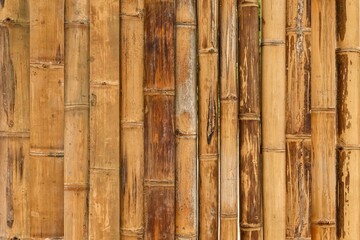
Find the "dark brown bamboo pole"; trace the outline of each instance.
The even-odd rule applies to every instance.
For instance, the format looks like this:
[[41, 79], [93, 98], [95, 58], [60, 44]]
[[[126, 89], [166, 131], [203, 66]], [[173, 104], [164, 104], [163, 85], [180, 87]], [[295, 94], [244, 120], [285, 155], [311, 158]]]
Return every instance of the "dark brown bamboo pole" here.
[[198, 26], [198, 40], [199, 76], [199, 85], [198, 89], [199, 93], [199, 120], [198, 124], [199, 134], [199, 228], [199, 238], [206, 240], [217, 239], [218, 235], [218, 141], [218, 82], [219, 78], [218, 63], [218, 0], [198, 0], [197, 4]]
[[144, 84], [145, 106], [145, 168], [144, 172], [145, 178], [144, 200], [145, 216], [145, 239], [174, 239], [175, 235], [175, 38], [175, 5], [173, 0], [145, 0], [145, 80]]
[[120, 161], [120, 145], [119, 141], [120, 135], [120, 102], [120, 73], [119, 69], [120, 65], [120, 51], [119, 47], [120, 25], [120, 16], [119, 1], [107, 0], [102, 1], [90, 0], [90, 114], [90, 182], [89, 205], [89, 239], [120, 239], [120, 169], [119, 165]]
[[311, 238], [315, 240], [320, 239], [336, 239], [335, 228], [336, 205], [335, 198], [336, 182], [335, 165], [336, 161], [335, 152], [336, 133], [335, 112], [336, 97], [335, 72], [335, 0], [313, 0], [311, 7], [312, 31], [311, 76], [311, 124], [312, 156], [312, 182], [311, 187], [312, 191], [311, 198]]
[[239, 74], [240, 96], [239, 106], [240, 114], [240, 209], [240, 233], [241, 239], [262, 239], [262, 215], [261, 204], [262, 200], [260, 150], [260, 92], [259, 69], [259, 47], [258, 4], [258, 0], [241, 0], [239, 7]]
[[89, 218], [88, 205], [89, 179], [89, 60], [89, 0], [65, 0], [65, 88], [64, 97], [65, 105], [64, 146], [64, 239], [88, 239], [88, 222]]
[[359, 96], [360, 88], [360, 61], [359, 0], [336, 0], [337, 22], [337, 53], [336, 57], [338, 81], [337, 94], [337, 151], [337, 221], [337, 239], [345, 240], [356, 239], [360, 237], [360, 157], [360, 94]]
[[311, 64], [310, 60], [311, 56], [311, 2], [306, 0], [287, 0], [286, 47], [287, 80], [286, 91], [286, 165], [286, 171], [287, 175], [286, 184], [286, 235], [287, 239], [310, 239], [311, 235], [310, 220], [311, 184], [311, 153], [310, 98]]
[[121, 218], [121, 240], [132, 239], [143, 239], [144, 231], [144, 202], [143, 198], [144, 162], [144, 97], [143, 93], [144, 71], [144, 0], [125, 0], [121, 2], [120, 10], [121, 12], [121, 28], [120, 37], [121, 53], [120, 57], [121, 63], [121, 81], [122, 85], [121, 110], [121, 176], [122, 182], [120, 190], [121, 202], [120, 208]]
[[27, 1], [14, 1], [3, 3], [0, 7], [0, 64], [1, 68], [0, 81], [0, 174], [0, 239], [30, 238], [29, 233], [30, 214], [28, 210], [28, 188], [29, 180], [28, 176], [29, 152], [29, 127], [30, 122], [29, 109], [30, 105], [29, 72], [29, 10]]
[[262, 3], [262, 142], [263, 164], [263, 188], [264, 240], [285, 239], [286, 235], [286, 215], [285, 211], [286, 189], [286, 171], [285, 148], [285, 85], [286, 81], [285, 64], [285, 36], [286, 14], [286, 0], [263, 0]]
[[197, 63], [196, 52], [197, 48], [196, 41], [196, 0], [178, 0], [176, 3], [176, 47], [175, 72], [176, 94], [175, 102], [176, 114], [176, 208], [175, 229], [176, 239], [198, 239], [198, 208], [197, 167], [197, 70]]

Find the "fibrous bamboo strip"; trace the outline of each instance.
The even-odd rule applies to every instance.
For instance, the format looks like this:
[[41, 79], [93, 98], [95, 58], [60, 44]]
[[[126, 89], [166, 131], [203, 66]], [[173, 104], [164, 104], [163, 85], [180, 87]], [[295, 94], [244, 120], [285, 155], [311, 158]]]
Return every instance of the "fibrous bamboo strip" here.
[[119, 45], [120, 27], [119, 1], [108, 0], [102, 1], [90, 0], [90, 114], [90, 182], [89, 205], [89, 239], [120, 239], [120, 165], [120, 142], [119, 144], [120, 132], [119, 114], [120, 106], [120, 70], [119, 72], [120, 61], [119, 57], [120, 53]]
[[120, 208], [121, 218], [121, 239], [143, 239], [144, 229], [143, 193], [144, 167], [144, 97], [143, 92], [144, 70], [144, 0], [125, 0], [121, 2], [121, 30], [120, 34], [121, 56], [121, 81], [122, 85], [121, 118], [121, 186], [120, 190], [121, 202]]
[[10, 239], [29, 238], [29, 226], [30, 214], [28, 210], [28, 185], [30, 180], [28, 176], [29, 152], [29, 124], [30, 120], [29, 111], [29, 83], [29, 10], [27, 1], [15, 1], [3, 3], [0, 7], [0, 64], [1, 68], [0, 81], [0, 173], [0, 239]]
[[178, 0], [176, 4], [176, 57], [175, 61], [176, 69], [175, 82], [176, 80], [176, 131], [176, 210], [175, 229], [176, 239], [198, 239], [198, 228], [197, 224], [198, 220], [197, 175], [197, 95], [196, 87], [197, 71], [197, 63], [196, 52], [197, 48], [196, 41], [196, 0]]
[[145, 131], [145, 168], [144, 172], [145, 178], [144, 184], [145, 231], [144, 235], [146, 239], [174, 239], [175, 233], [175, 38], [175, 5], [173, 0], [145, 0], [145, 73], [144, 91], [145, 99], [145, 119], [144, 123]]
[[239, 74], [240, 96], [239, 106], [240, 116], [240, 198], [240, 233], [241, 239], [262, 239], [262, 232], [261, 187], [260, 138], [260, 91], [259, 70], [258, 9], [258, 0], [241, 0], [239, 7]]
[[286, 233], [285, 205], [286, 195], [286, 174], [285, 145], [285, 85], [286, 81], [285, 64], [285, 36], [286, 14], [286, 0], [264, 0], [262, 3], [262, 100], [262, 142], [263, 164], [263, 190], [264, 240], [281, 239], [285, 239]]
[[337, 96], [337, 135], [337, 200], [337, 239], [345, 240], [358, 239], [360, 235], [360, 174], [360, 94], [360, 61], [359, 0], [336, 0], [337, 22], [337, 54], [336, 59], [338, 79]]
[[65, 100], [64, 153], [64, 239], [88, 239], [88, 222], [89, 218], [88, 213], [89, 165], [89, 60], [89, 0], [66, 0], [65, 5]]
[[217, 239], [218, 235], [218, 141], [218, 64], [218, 6], [218, 0], [198, 0], [197, 4], [198, 26], [198, 30], [199, 84], [198, 90], [199, 98], [199, 121], [198, 125], [199, 133], [199, 219], [199, 235], [200, 239]]
[[310, 79], [311, 71], [310, 67], [311, 49], [311, 15], [310, 17], [311, 2], [307, 0], [287, 0], [286, 41], [287, 76], [286, 95], [286, 170], [287, 177], [286, 182], [286, 239], [311, 238], [310, 224], [311, 170], [311, 160], [310, 95]]

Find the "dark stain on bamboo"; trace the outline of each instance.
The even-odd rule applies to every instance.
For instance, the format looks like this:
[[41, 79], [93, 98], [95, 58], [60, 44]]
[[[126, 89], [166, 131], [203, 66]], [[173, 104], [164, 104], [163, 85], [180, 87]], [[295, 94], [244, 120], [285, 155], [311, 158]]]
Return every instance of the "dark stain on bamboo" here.
[[213, 94], [212, 93], [212, 88], [209, 93], [208, 106], [207, 126], [207, 143], [210, 144], [214, 133], [215, 132], [217, 115], [216, 105], [216, 101], [212, 98]]
[[24, 166], [24, 162], [25, 158], [24, 154], [23, 147], [21, 146], [17, 154], [16, 159], [16, 171], [19, 170], [20, 174], [20, 178], [21, 180], [23, 176]]
[[336, 1], [336, 18], [338, 22], [336, 25], [337, 29], [337, 40], [344, 40], [345, 35], [346, 31], [347, 12], [346, 5], [346, 0], [339, 0], [341, 1]]
[[8, 163], [7, 167], [6, 190], [6, 218], [7, 226], [10, 228], [12, 228], [14, 220], [13, 198], [12, 191], [13, 171], [13, 156], [12, 149], [9, 149], [8, 147], [8, 154], [7, 165]]
[[347, 87], [348, 77], [348, 56], [345, 54], [338, 54], [336, 58], [336, 62], [338, 71], [338, 86], [337, 105], [338, 115], [337, 113], [338, 121], [338, 133], [340, 136], [344, 133], [346, 129], [350, 128], [350, 121], [351, 117], [347, 104], [348, 91]]
[[5, 0], [0, 0], [0, 3], [1, 7], [4, 7], [5, 4]]

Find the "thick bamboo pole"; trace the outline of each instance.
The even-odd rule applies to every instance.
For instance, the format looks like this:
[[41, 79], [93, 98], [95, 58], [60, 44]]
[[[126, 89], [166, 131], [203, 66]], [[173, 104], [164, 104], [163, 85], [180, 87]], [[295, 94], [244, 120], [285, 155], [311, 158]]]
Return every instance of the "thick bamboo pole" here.
[[286, 14], [286, 0], [263, 0], [262, 3], [262, 100], [262, 124], [263, 180], [264, 240], [281, 239], [285, 239], [286, 233], [285, 205], [286, 193], [286, 175], [285, 146], [285, 85], [286, 81], [285, 64], [285, 36]]
[[315, 240], [318, 239], [335, 239], [335, 220], [336, 210], [335, 194], [336, 182], [335, 165], [336, 161], [335, 152], [336, 125], [335, 120], [335, 105], [336, 101], [335, 96], [336, 87], [335, 82], [335, 0], [314, 0], [311, 4], [312, 33], [311, 74], [311, 129], [312, 151], [312, 162], [311, 173], [312, 177], [311, 186], [312, 191], [311, 198], [311, 238]]
[[286, 235], [287, 239], [310, 239], [311, 235], [310, 221], [311, 179], [311, 129], [310, 124], [311, 120], [310, 115], [310, 81], [311, 71], [310, 67], [311, 49], [311, 19], [310, 12], [311, 6], [310, 1], [300, 0], [287, 0], [286, 41], [286, 54], [287, 74], [286, 97], [286, 170], [287, 175], [286, 188]]
[[0, 64], [1, 68], [0, 83], [0, 173], [0, 239], [10, 239], [29, 238], [29, 226], [30, 214], [28, 210], [28, 185], [30, 180], [28, 176], [29, 152], [29, 127], [30, 121], [29, 110], [30, 86], [29, 77], [29, 10], [27, 1], [14, 1], [5, 3], [0, 6]]
[[173, 0], [145, 0], [145, 40], [146, 44], [145, 51], [145, 80], [144, 84], [145, 106], [145, 168], [144, 172], [145, 178], [144, 200], [145, 216], [145, 239], [174, 239], [175, 233], [175, 38], [175, 5]]
[[196, 0], [177, 0], [176, 5], [176, 60], [175, 58], [176, 72], [175, 78], [176, 84], [176, 131], [176, 210], [175, 229], [176, 239], [198, 239], [198, 224], [197, 171], [197, 81], [197, 63], [196, 52], [197, 48], [196, 41]]
[[144, 0], [123, 0], [121, 3], [121, 30], [120, 34], [121, 52], [121, 84], [122, 82], [121, 114], [121, 180], [122, 178], [120, 191], [121, 201], [120, 209], [121, 217], [121, 239], [143, 239], [144, 229], [144, 213], [143, 208], [144, 202], [143, 198], [144, 162], [144, 98], [143, 93], [144, 71]]
[[88, 213], [89, 165], [89, 60], [89, 0], [66, 0], [65, 5], [65, 109], [64, 144], [64, 239], [88, 239]]
[[360, 168], [360, 69], [359, 71], [360, 61], [359, 0], [336, 0], [337, 18], [337, 54], [336, 58], [338, 79], [337, 106], [337, 151], [338, 149], [337, 159], [337, 239], [345, 240], [358, 239], [360, 235]]
[[90, 182], [89, 205], [89, 235], [90, 239], [120, 239], [120, 171], [119, 167], [120, 159], [120, 142], [119, 144], [120, 132], [119, 114], [120, 106], [120, 70], [119, 72], [120, 61], [119, 57], [120, 53], [119, 45], [120, 26], [119, 1], [108, 0], [102, 1], [90, 0], [90, 114]]
[[218, 6], [218, 0], [198, 0], [197, 4], [198, 26], [199, 81], [199, 121], [198, 125], [199, 133], [199, 223], [199, 238], [206, 240], [217, 239], [218, 235], [218, 142], [218, 64]]
[[220, 119], [220, 150], [221, 154], [220, 177], [220, 239], [237, 239], [238, 217], [238, 204], [237, 200], [238, 188], [238, 153], [237, 149], [238, 125], [238, 91], [236, 77], [237, 65], [237, 0], [221, 0], [220, 3], [220, 64], [220, 83], [221, 87], [220, 94], [220, 106], [221, 110]]
[[262, 239], [262, 215], [261, 204], [262, 200], [260, 150], [260, 92], [259, 69], [259, 46], [258, 5], [258, 0], [241, 0], [239, 7], [239, 74], [240, 96], [239, 106], [240, 116], [240, 198], [240, 231], [241, 239]]
[[44, 0], [38, 1], [30, 0], [30, 9], [30, 126], [30, 162], [29, 175], [30, 179], [29, 202], [31, 215], [30, 226], [30, 234], [32, 238], [51, 238], [62, 237], [64, 233], [64, 219], [63, 215], [64, 197], [64, 170], [63, 166], [64, 132], [64, 1], [60, 0], [48, 1]]

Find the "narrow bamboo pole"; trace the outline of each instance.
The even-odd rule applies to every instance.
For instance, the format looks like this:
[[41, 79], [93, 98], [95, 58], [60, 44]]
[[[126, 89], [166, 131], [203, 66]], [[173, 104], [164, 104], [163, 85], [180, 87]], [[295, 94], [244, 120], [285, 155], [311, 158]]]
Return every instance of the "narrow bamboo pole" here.
[[259, 49], [258, 4], [258, 0], [241, 0], [239, 7], [239, 74], [240, 96], [239, 109], [240, 107], [240, 204], [240, 231], [241, 239], [262, 239], [262, 213], [261, 209], [262, 203], [261, 187], [260, 138], [260, 92], [259, 69]]
[[312, 152], [312, 176], [311, 187], [312, 191], [311, 198], [311, 238], [315, 240], [318, 239], [335, 239], [335, 220], [336, 212], [335, 191], [336, 187], [335, 154], [336, 131], [335, 114], [335, 105], [336, 101], [335, 96], [336, 87], [335, 82], [335, 0], [314, 0], [311, 4], [312, 33], [311, 74], [311, 130]]
[[220, 97], [220, 106], [221, 110], [220, 119], [220, 150], [221, 154], [220, 177], [220, 239], [237, 239], [238, 217], [238, 205], [237, 201], [238, 187], [238, 156], [237, 152], [238, 122], [238, 91], [236, 78], [237, 64], [237, 0], [221, 0], [220, 3], [220, 64], [220, 82], [221, 86]]
[[360, 168], [360, 88], [360, 56], [359, 5], [359, 0], [336, 0], [337, 18], [337, 54], [336, 58], [338, 79], [337, 106], [337, 125], [338, 129], [337, 142], [337, 209], [337, 239], [345, 240], [358, 239], [360, 235]]
[[64, 239], [88, 239], [88, 214], [89, 162], [89, 83], [89, 0], [66, 0], [65, 4], [65, 106], [64, 147]]
[[145, 80], [144, 84], [145, 106], [145, 168], [144, 172], [145, 178], [144, 183], [145, 187], [144, 191], [145, 225], [145, 239], [174, 239], [175, 235], [175, 38], [175, 5], [173, 0], [145, 0]]
[[144, 162], [144, 98], [143, 93], [144, 71], [144, 0], [123, 0], [121, 3], [121, 30], [120, 34], [121, 56], [121, 81], [122, 85], [121, 112], [121, 180], [122, 178], [120, 191], [121, 201], [120, 209], [121, 217], [121, 239], [143, 239], [144, 229], [144, 213], [143, 208], [144, 202], [143, 198]]
[[28, 176], [29, 152], [29, 127], [30, 121], [29, 110], [30, 86], [29, 77], [29, 10], [27, 1], [13, 1], [4, 3], [0, 7], [0, 64], [1, 68], [0, 81], [0, 173], [0, 239], [16, 239], [29, 238], [29, 232], [30, 214], [28, 210], [28, 185], [30, 180]]
[[102, 1], [90, 0], [90, 114], [90, 182], [89, 205], [89, 239], [120, 239], [120, 186], [120, 144], [119, 140], [120, 136], [120, 125], [119, 120], [120, 102], [120, 73], [119, 69], [120, 63], [120, 51], [119, 47], [120, 23], [119, 1], [107, 0]]
[[197, 10], [198, 20], [198, 43], [199, 65], [199, 85], [198, 89], [199, 93], [199, 121], [198, 125], [199, 133], [199, 227], [199, 238], [205, 240], [217, 239], [218, 235], [218, 142], [218, 64], [218, 6], [218, 0], [198, 0]]
[[263, 0], [262, 5], [262, 90], [262, 126], [263, 178], [264, 240], [281, 239], [285, 239], [286, 233], [285, 205], [286, 193], [286, 175], [285, 146], [285, 85], [286, 81], [285, 64], [285, 36], [286, 14], [286, 0]]
[[310, 17], [311, 2], [303, 0], [287, 0], [286, 41], [287, 76], [286, 97], [286, 169], [287, 176], [286, 187], [286, 235], [287, 239], [310, 239], [311, 235], [310, 221], [311, 179], [311, 146], [310, 89], [311, 65], [310, 61], [311, 55], [311, 22]]
[[196, 51], [197, 47], [196, 42], [196, 0], [177, 0], [176, 5], [176, 60], [175, 58], [176, 72], [175, 78], [176, 84], [176, 174], [176, 214], [175, 229], [176, 239], [198, 239], [198, 224], [197, 171], [197, 81], [197, 64]]

